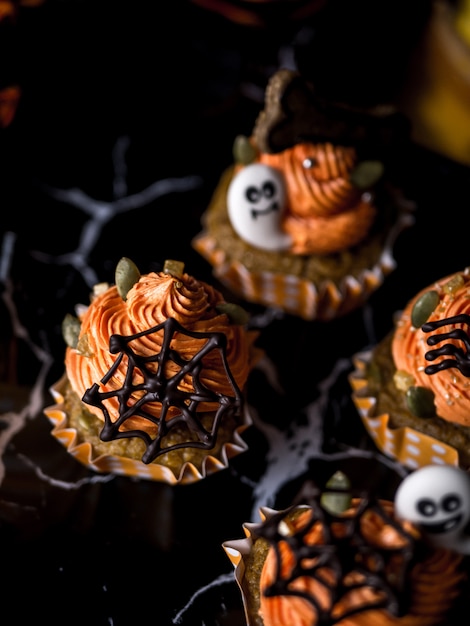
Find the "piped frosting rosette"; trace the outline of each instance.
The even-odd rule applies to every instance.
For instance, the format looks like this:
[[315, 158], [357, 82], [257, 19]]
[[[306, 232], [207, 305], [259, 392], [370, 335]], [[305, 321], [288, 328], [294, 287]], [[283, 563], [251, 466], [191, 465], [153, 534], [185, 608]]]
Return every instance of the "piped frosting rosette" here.
[[[241, 434], [251, 422], [243, 393], [250, 371], [260, 353], [253, 346], [257, 333], [245, 329], [246, 313], [226, 303], [220, 293], [207, 284], [183, 272], [182, 264], [172, 265], [170, 269], [141, 276], [131, 261], [122, 258], [116, 272], [116, 285], [97, 285], [90, 305], [74, 320], [70, 319], [63, 336], [70, 337], [65, 356], [65, 375], [51, 388], [56, 404], [44, 410], [54, 425], [52, 433], [78, 461], [96, 471], [117, 473], [167, 482], [172, 484], [193, 482], [226, 467], [230, 459], [247, 448]], [[81, 416], [77, 427], [71, 427], [71, 413], [66, 408], [66, 395], [75, 394], [80, 409], [86, 408], [86, 416]], [[82, 421], [87, 428], [99, 428], [99, 445], [79, 433]], [[106, 451], [109, 441], [122, 446], [122, 454]], [[220, 437], [227, 423], [234, 424], [228, 436]], [[135, 443], [132, 459], [125, 448], [131, 441]]]
[[[350, 378], [354, 402], [365, 426], [378, 448], [413, 469], [432, 463], [445, 463], [469, 468], [470, 440], [470, 362], [468, 355], [470, 344], [470, 273], [468, 269], [443, 278], [418, 293], [397, 317], [393, 334], [388, 338], [387, 359], [377, 360], [377, 348], [357, 354], [354, 358], [355, 369]], [[384, 405], [382, 398], [395, 398], [394, 404]], [[389, 379], [387, 390], [383, 388], [385, 378]], [[383, 367], [391, 367], [386, 373]]]
[[465, 576], [461, 568], [462, 557], [454, 551], [427, 546], [416, 527], [406, 519], [399, 520], [394, 512], [394, 503], [367, 495], [348, 497], [344, 489], [333, 485], [348, 484], [341, 472], [336, 472], [328, 483], [330, 487], [313, 501], [278, 511], [267, 507], [260, 508], [261, 523], [244, 523], [245, 539], [223, 542], [223, 547], [234, 568], [235, 578], [241, 592], [248, 626], [314, 626], [321, 623], [335, 623], [347, 626], [441, 625], [453, 607]]

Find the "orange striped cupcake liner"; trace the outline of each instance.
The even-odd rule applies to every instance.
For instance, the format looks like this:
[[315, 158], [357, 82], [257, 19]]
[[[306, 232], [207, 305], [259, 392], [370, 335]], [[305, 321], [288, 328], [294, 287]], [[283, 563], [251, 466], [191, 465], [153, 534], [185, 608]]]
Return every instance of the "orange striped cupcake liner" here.
[[223, 447], [219, 458], [209, 455], [205, 458], [200, 470], [193, 464], [188, 462], [183, 465], [178, 477], [170, 468], [156, 462], [146, 464], [141, 461], [114, 455], [95, 455], [91, 444], [87, 442], [79, 443], [76, 429], [69, 427], [67, 415], [64, 404], [64, 394], [66, 379], [65, 373], [50, 389], [56, 404], [44, 408], [44, 413], [53, 425], [51, 433], [66, 449], [75, 459], [88, 468], [99, 473], [108, 473], [161, 482], [172, 485], [193, 483], [228, 467], [230, 460], [237, 455], [247, 450], [248, 446], [240, 435], [253, 423], [247, 411], [244, 411], [243, 424], [234, 431], [233, 441], [228, 443]]
[[376, 398], [367, 394], [366, 368], [371, 358], [372, 351], [365, 351], [355, 355], [353, 359], [354, 369], [349, 378], [349, 382], [353, 391], [352, 399], [369, 435], [379, 450], [384, 454], [397, 460], [405, 466], [412, 470], [431, 464], [440, 464], [459, 465], [459, 455], [456, 449], [434, 438], [407, 427], [392, 428], [389, 423], [391, 418], [388, 413], [375, 415]]
[[234, 568], [234, 576], [241, 593], [247, 626], [252, 626], [247, 604], [247, 600], [243, 588], [243, 581], [246, 567], [245, 563], [252, 549], [252, 547], [259, 535], [257, 531], [265, 521], [270, 519], [274, 515], [279, 512], [268, 507], [260, 507], [259, 511], [262, 522], [252, 523], [247, 522], [242, 525], [245, 535], [245, 539], [239, 539], [227, 541], [222, 544], [224, 550]]
[[288, 313], [302, 318], [308, 321], [315, 320], [327, 321], [344, 315], [364, 304], [372, 293], [380, 287], [386, 278], [397, 266], [393, 254], [393, 245], [400, 232], [414, 223], [414, 216], [410, 213], [402, 213], [387, 237], [381, 254], [375, 265], [369, 269], [364, 269], [357, 276], [347, 275], [338, 285], [330, 280], [325, 280], [319, 286], [304, 278], [270, 271], [256, 270], [249, 270], [238, 260], [228, 258], [215, 239], [207, 232], [202, 233], [193, 240], [193, 247], [212, 265], [214, 276], [232, 292], [250, 302], [282, 309]]

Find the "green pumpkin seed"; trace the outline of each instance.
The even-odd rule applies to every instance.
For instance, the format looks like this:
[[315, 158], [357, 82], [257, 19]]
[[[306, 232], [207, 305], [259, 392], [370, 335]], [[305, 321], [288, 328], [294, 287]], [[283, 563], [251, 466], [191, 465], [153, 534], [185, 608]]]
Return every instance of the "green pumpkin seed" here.
[[255, 160], [256, 154], [256, 150], [245, 135], [239, 135], [235, 138], [232, 151], [235, 162], [240, 164], [247, 165], [251, 163]]
[[70, 314], [66, 314], [63, 320], [61, 328], [62, 330], [62, 335], [67, 345], [72, 348], [76, 348], [77, 346], [79, 336], [81, 327], [81, 323], [78, 318]]
[[184, 263], [179, 261], [173, 260], [165, 260], [163, 271], [165, 274], [169, 274], [176, 278], [181, 278], [184, 273]]
[[226, 314], [229, 318], [231, 323], [238, 325], [246, 325], [249, 320], [249, 315], [247, 311], [237, 304], [224, 302], [216, 305], [216, 310], [220, 313]]
[[80, 337], [76, 347], [77, 351], [78, 352], [83, 356], [88, 357], [92, 357], [93, 353], [89, 345], [88, 336], [89, 335], [85, 334]]
[[137, 267], [133, 261], [126, 257], [122, 257], [116, 266], [115, 275], [115, 283], [119, 294], [124, 301], [126, 301], [128, 292], [139, 280], [141, 275]]
[[418, 417], [426, 418], [435, 417], [436, 415], [436, 411], [434, 401], [434, 394], [432, 390], [418, 386], [411, 386], [406, 393], [406, 399], [409, 410]]
[[340, 471], [336, 471], [326, 483], [326, 488], [343, 489], [345, 492], [334, 492], [324, 491], [321, 496], [321, 504], [323, 508], [333, 514], [339, 514], [347, 510], [351, 505], [351, 494], [346, 491], [351, 487], [350, 481], [346, 475]]
[[411, 322], [414, 328], [420, 328], [429, 318], [439, 303], [440, 299], [438, 292], [433, 290], [424, 293], [414, 304], [411, 315]]
[[379, 161], [363, 161], [358, 163], [350, 175], [350, 182], [359, 189], [369, 189], [382, 177], [384, 170], [383, 164]]

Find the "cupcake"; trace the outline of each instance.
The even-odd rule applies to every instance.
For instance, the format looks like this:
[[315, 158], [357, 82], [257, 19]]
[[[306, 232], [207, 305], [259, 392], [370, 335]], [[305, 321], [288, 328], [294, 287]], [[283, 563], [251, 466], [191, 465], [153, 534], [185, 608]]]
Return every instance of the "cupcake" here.
[[407, 140], [408, 128], [406, 119], [389, 107], [379, 106], [366, 111], [329, 103], [317, 96], [313, 88], [298, 72], [283, 69], [275, 73], [267, 85], [264, 108], [257, 117], [251, 136], [236, 136], [233, 147], [233, 163], [222, 175], [207, 209], [202, 216], [202, 230], [193, 240], [193, 246], [212, 266], [215, 277], [234, 294], [248, 302], [274, 307], [307, 320], [327, 320], [341, 316], [362, 305], [396, 266], [392, 247], [399, 232], [413, 223], [413, 207], [403, 196], [396, 182], [396, 157]]
[[89, 306], [77, 308], [77, 316], [67, 315], [63, 323], [63, 334], [66, 342], [64, 375], [51, 389], [56, 403], [44, 410], [54, 426], [52, 433], [76, 459], [95, 471], [122, 474], [166, 482], [171, 484], [192, 482], [226, 467], [230, 458], [247, 448], [240, 434], [251, 423], [244, 395], [248, 377], [260, 354], [255, 345], [257, 333], [247, 328], [247, 314], [241, 307], [228, 303], [216, 289], [186, 273], [181, 262], [167, 260], [162, 271], [142, 275], [131, 259], [122, 258], [116, 267], [115, 284], [102, 283], [95, 286]]
[[446, 463], [470, 470], [470, 372], [468, 351], [470, 344], [468, 332], [470, 319], [470, 277], [469, 268], [440, 279], [414, 296], [396, 316], [393, 328], [374, 348], [354, 355], [354, 369], [350, 376], [353, 401], [369, 434], [378, 448], [384, 453], [398, 460], [411, 469], [432, 463]]
[[[224, 542], [223, 548], [234, 566], [236, 579], [242, 594], [247, 626], [313, 626], [321, 624], [337, 624], [343, 626], [426, 626], [458, 623], [452, 620], [466, 583], [465, 554], [448, 547], [433, 544], [419, 526], [400, 515], [402, 510], [407, 511], [407, 491], [419, 504], [413, 484], [400, 494], [400, 514], [396, 509], [394, 501], [382, 499], [370, 492], [353, 489], [346, 475], [339, 471], [334, 474], [322, 488], [313, 492], [305, 503], [291, 506], [284, 510], [261, 508], [261, 523], [244, 524], [245, 539]], [[467, 509], [470, 502], [467, 485], [464, 491]]]

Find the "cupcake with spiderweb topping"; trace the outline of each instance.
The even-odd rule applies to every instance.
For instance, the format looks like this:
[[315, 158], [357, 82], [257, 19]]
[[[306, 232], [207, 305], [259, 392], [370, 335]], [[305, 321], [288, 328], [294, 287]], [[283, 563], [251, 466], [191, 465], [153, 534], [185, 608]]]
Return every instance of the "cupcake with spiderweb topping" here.
[[[342, 471], [336, 471], [324, 484], [312, 489], [303, 502], [281, 510], [261, 508], [261, 523], [244, 523], [245, 539], [224, 542], [223, 547], [235, 569], [235, 577], [242, 595], [247, 626], [318, 626], [322, 624], [348, 626], [439, 626], [461, 623], [454, 620], [466, 584], [465, 553], [447, 547], [434, 545], [420, 527], [402, 516], [403, 502], [410, 500], [406, 492], [401, 495], [399, 512], [394, 501], [380, 498], [377, 493], [356, 488]], [[465, 490], [468, 499], [468, 482]]]
[[44, 411], [54, 426], [52, 433], [76, 459], [95, 471], [116, 473], [166, 482], [171, 484], [192, 482], [226, 467], [231, 457], [245, 450], [246, 445], [240, 434], [251, 423], [244, 394], [249, 374], [261, 352], [255, 347], [257, 333], [247, 328], [247, 313], [238, 306], [228, 303], [216, 289], [186, 273], [181, 262], [167, 261], [162, 271], [142, 275], [131, 259], [122, 258], [116, 267], [115, 284], [102, 283], [96, 286], [89, 306], [79, 308], [76, 316], [67, 315], [62, 326], [66, 344], [64, 376], [51, 389], [57, 403]]

